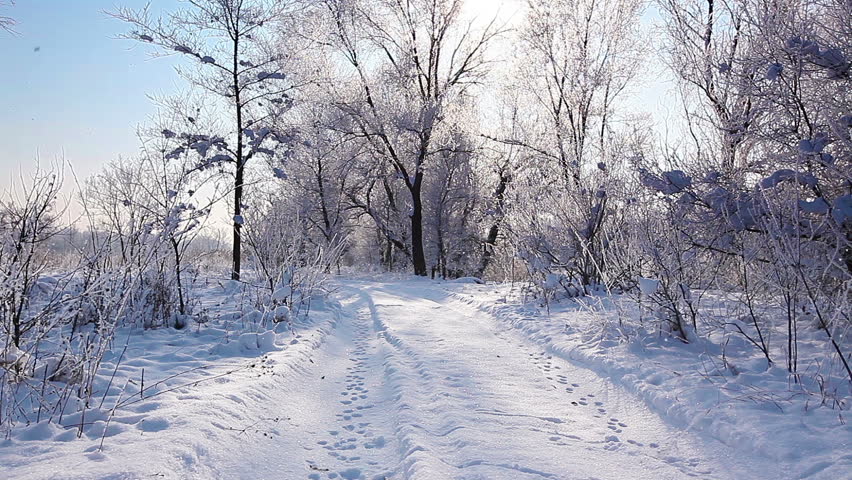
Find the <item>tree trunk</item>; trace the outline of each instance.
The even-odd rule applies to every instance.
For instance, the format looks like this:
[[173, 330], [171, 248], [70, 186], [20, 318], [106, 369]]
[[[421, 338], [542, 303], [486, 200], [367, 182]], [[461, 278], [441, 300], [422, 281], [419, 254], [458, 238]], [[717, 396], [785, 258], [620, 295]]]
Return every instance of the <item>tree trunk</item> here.
[[511, 180], [511, 176], [501, 169], [499, 182], [495, 190], [494, 197], [496, 200], [496, 217], [494, 222], [491, 226], [482, 244], [483, 250], [480, 264], [476, 276], [482, 279], [494, 256], [494, 249], [496, 246], [499, 235], [501, 225], [503, 220], [505, 199], [505, 193]]
[[244, 173], [245, 161], [243, 151], [243, 126], [240, 79], [238, 74], [239, 68], [239, 33], [235, 32], [233, 43], [233, 52], [232, 61], [234, 100], [236, 119], [236, 135], [237, 141], [235, 162], [236, 166], [235, 179], [232, 259], [232, 280], [240, 280], [241, 266], [241, 229], [242, 225], [241, 212], [241, 201], [243, 193]]
[[174, 237], [170, 237], [175, 259], [174, 271], [176, 276], [176, 281], [179, 299], [179, 313], [182, 315], [186, 315], [186, 301], [185, 303], [181, 274], [181, 263], [180, 246]]
[[243, 193], [244, 167], [239, 163], [236, 171], [234, 195], [234, 214], [232, 259], [233, 267], [231, 276], [232, 280], [239, 280], [241, 267], [241, 221], [238, 219], [241, 214], [241, 200]]
[[410, 190], [412, 197], [411, 230], [412, 259], [414, 268], [415, 275], [424, 276], [428, 275], [426, 264], [423, 241], [422, 209], [421, 190], [420, 186], [421, 184], [420, 174], [418, 174], [418, 178]]

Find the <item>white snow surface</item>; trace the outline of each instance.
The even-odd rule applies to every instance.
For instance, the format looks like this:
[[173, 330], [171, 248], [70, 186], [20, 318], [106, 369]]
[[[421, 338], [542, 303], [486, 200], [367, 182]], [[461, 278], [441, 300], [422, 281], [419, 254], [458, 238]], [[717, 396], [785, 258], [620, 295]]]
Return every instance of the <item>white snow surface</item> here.
[[[335, 301], [317, 302], [308, 319], [294, 320], [292, 328], [247, 332], [258, 312], [244, 312], [233, 288], [210, 288], [204, 305], [242, 333], [230, 339], [228, 324], [217, 323], [183, 331], [164, 330], [133, 333], [103, 408], [90, 410], [86, 419], [67, 418], [63, 427], [43, 422], [17, 428], [0, 445], [0, 478], [31, 479], [394, 479], [522, 480], [561, 479], [719, 479], [850, 478], [850, 428], [837, 420], [840, 411], [815, 406], [808, 412], [780, 412], [752, 402], [712, 405], [712, 385], [689, 384], [702, 378], [676, 372], [679, 345], [657, 350], [582, 335], [570, 325], [584, 313], [569, 306], [546, 313], [514, 299], [509, 286], [382, 278], [340, 279]], [[113, 411], [125, 394], [138, 396], [140, 368], [145, 368], [146, 383], [164, 380], [162, 386]], [[79, 440], [75, 424], [88, 424]], [[103, 368], [114, 370], [118, 353]], [[201, 367], [172, 379], [167, 376]]]

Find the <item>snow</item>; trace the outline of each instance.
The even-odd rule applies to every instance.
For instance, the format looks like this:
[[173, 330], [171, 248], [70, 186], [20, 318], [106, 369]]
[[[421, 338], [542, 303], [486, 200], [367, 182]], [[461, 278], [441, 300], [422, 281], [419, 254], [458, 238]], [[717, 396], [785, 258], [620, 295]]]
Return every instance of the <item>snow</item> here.
[[562, 275], [554, 273], [549, 273], [545, 276], [545, 280], [543, 284], [543, 288], [549, 291], [555, 290], [561, 286]]
[[226, 154], [217, 154], [211, 157], [207, 160], [211, 163], [222, 163], [231, 162], [232, 160], [231, 156], [230, 156]]
[[838, 223], [842, 223], [851, 219], [852, 219], [852, 193], [835, 199], [832, 215]]
[[290, 310], [288, 306], [284, 305], [279, 305], [281, 306], [276, 307], [274, 311], [275, 322], [285, 322], [290, 320]]
[[667, 195], [681, 192], [692, 185], [692, 179], [684, 172], [680, 170], [664, 171], [661, 176], [657, 176], [645, 171], [641, 171], [641, 181], [647, 187]]
[[678, 191], [685, 189], [692, 185], [692, 179], [681, 170], [674, 170], [672, 171], [664, 172], [663, 175], [666, 180]]
[[271, 79], [282, 80], [286, 79], [286, 74], [278, 72], [267, 72], [263, 71], [257, 73], [257, 79], [261, 81], [264, 80]]
[[828, 140], [826, 135], [822, 134], [818, 134], [812, 139], [804, 139], [800, 141], [798, 146], [800, 151], [803, 153], [808, 154], [820, 153], [824, 149], [827, 144]]
[[[852, 439], [852, 429], [846, 423], [849, 391], [841, 388], [835, 392], [840, 408], [830, 408], [820, 396], [819, 387], [802, 378], [800, 386], [793, 383], [781, 365], [770, 366], [741, 335], [711, 335], [710, 339], [686, 344], [626, 323], [625, 316], [638, 317], [630, 312], [630, 302], [617, 302], [613, 299], [589, 299], [548, 306], [549, 311], [518, 301], [518, 294], [505, 287], [470, 287], [464, 292], [451, 292], [452, 296], [470, 306], [489, 313], [540, 346], [548, 354], [588, 368], [644, 401], [645, 405], [668, 423], [688, 432], [715, 439], [732, 448], [738, 457], [751, 456], [754, 462], [770, 459], [786, 473], [764, 473], [752, 478], [844, 478], [852, 466], [852, 455], [848, 454]], [[823, 343], [815, 330], [808, 341], [801, 335], [800, 358], [809, 350], [816, 358]], [[712, 308], [723, 311], [722, 302]]]
[[184, 152], [186, 150], [182, 147], [177, 147], [168, 154], [167, 154], [165, 158], [168, 159], [175, 159], [179, 158]]
[[14, 345], [9, 345], [0, 355], [0, 364], [11, 365], [16, 363], [26, 354]]
[[766, 74], [766, 79], [772, 81], [776, 80], [783, 72], [783, 65], [776, 63], [772, 63], [769, 67]]
[[824, 214], [828, 212], [830, 208], [829, 204], [822, 198], [818, 198], [812, 201], [800, 200], [798, 202], [799, 208], [803, 211], [810, 213], [819, 214]]
[[[798, 399], [783, 399], [779, 369], [738, 354], [736, 336], [729, 337], [729, 357], [740, 373], [736, 377], [713, 371], [718, 354], [711, 343], [688, 345], [618, 325], [611, 299], [589, 298], [549, 305], [549, 311], [526, 300], [516, 286], [472, 281], [446, 282], [389, 277], [338, 279], [335, 297], [315, 302], [309, 316], [288, 314], [289, 322], [272, 324], [282, 305], [269, 312], [246, 301], [244, 285], [234, 281], [210, 281], [200, 294], [210, 321], [180, 330], [122, 331], [101, 369], [117, 372], [110, 386], [97, 384], [99, 404], [65, 416], [60, 424], [41, 422], [17, 427], [0, 445], [0, 477], [4, 478], [357, 479], [643, 479], [842, 478], [852, 465], [849, 449], [852, 431], [836, 418], [846, 413], [813, 403], [804, 411]], [[123, 361], [118, 361], [126, 338], [128, 347]], [[750, 394], [748, 399], [729, 401], [732, 396]]]
[[640, 291], [642, 295], [647, 297], [655, 294], [658, 290], [661, 282], [657, 279], [648, 278], [644, 278], [640, 277], [638, 280], [638, 284]]
[[[16, 427], [8, 438], [0, 443], [0, 478], [33, 479], [58, 478], [250, 478], [245, 476], [220, 476], [217, 466], [207, 466], [208, 453], [222, 461], [234, 453], [230, 445], [261, 430], [270, 438], [283, 435], [284, 417], [270, 416], [285, 394], [277, 389], [279, 375], [291, 375], [312, 364], [311, 357], [336, 325], [340, 307], [334, 302], [315, 302], [310, 318], [298, 317], [285, 328], [272, 327], [256, 310], [244, 310], [244, 287], [237, 282], [211, 282], [200, 292], [203, 308], [208, 311], [209, 322], [179, 331], [169, 329], [120, 331], [114, 348], [100, 368], [107, 374], [97, 386], [96, 402], [83, 412], [74, 412], [70, 407], [59, 423], [40, 422]], [[268, 424], [251, 426], [255, 421], [268, 417]], [[78, 429], [83, 424], [82, 436], [78, 439]], [[116, 379], [107, 384], [114, 370]], [[125, 340], [129, 346], [122, 356]]]
[[[775, 188], [778, 184], [792, 180], [806, 186], [812, 186], [817, 184], [817, 180], [811, 174], [799, 172], [789, 169], [781, 169], [760, 181], [760, 186], [765, 189]], [[813, 150], [813, 147], [809, 140], [803, 140], [799, 147], [804, 152]]]
[[292, 290], [290, 286], [286, 285], [278, 288], [273, 292], [271, 299], [276, 302], [283, 302], [287, 300], [292, 294]]
[[280, 179], [287, 179], [288, 175], [285, 173], [283, 169], [276, 167], [275, 167], [271, 170], [273, 170], [273, 174], [275, 178]]
[[475, 277], [462, 277], [454, 279], [448, 281], [451, 283], [454, 283], [481, 284], [485, 283], [482, 279]]

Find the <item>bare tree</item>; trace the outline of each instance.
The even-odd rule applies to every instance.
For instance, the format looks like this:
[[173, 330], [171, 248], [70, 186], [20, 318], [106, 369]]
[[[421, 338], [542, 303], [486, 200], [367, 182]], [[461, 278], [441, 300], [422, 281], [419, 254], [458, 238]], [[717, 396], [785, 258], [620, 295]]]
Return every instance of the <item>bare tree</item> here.
[[340, 133], [339, 124], [347, 119], [340, 117], [340, 112], [325, 103], [306, 103], [299, 113], [302, 124], [298, 127], [298, 141], [288, 161], [288, 167], [284, 181], [286, 189], [292, 190], [292, 201], [299, 203], [299, 212], [308, 224], [313, 242], [318, 246], [333, 248], [337, 243], [345, 241], [351, 228], [351, 209], [345, 193], [353, 189], [351, 171], [362, 148], [359, 144], [347, 141], [345, 135]]
[[[272, 49], [273, 25], [285, 16], [295, 2], [279, 2], [264, 0], [190, 0], [188, 8], [176, 11], [163, 19], [152, 19], [147, 8], [139, 11], [123, 8], [111, 15], [135, 27], [124, 37], [160, 47], [161, 54], [179, 54], [194, 60], [194, 68], [179, 71], [191, 83], [223, 101], [229, 125], [225, 130], [193, 135], [181, 134], [190, 140], [188, 147], [197, 151], [202, 158], [198, 165], [198, 171], [230, 164], [233, 178], [233, 222], [232, 279], [239, 279], [241, 267], [241, 237], [243, 200], [247, 164], [256, 156], [274, 157], [273, 146], [288, 142], [287, 136], [270, 128], [270, 119], [278, 117], [292, 105], [291, 91], [295, 87], [284, 72], [286, 58]], [[172, 137], [180, 133], [165, 130], [163, 136]], [[181, 147], [172, 154], [181, 155], [186, 147]], [[186, 118], [195, 121], [189, 112]]]
[[[391, 183], [401, 184], [410, 227], [410, 247], [401, 249], [410, 255], [416, 275], [427, 275], [427, 263], [424, 245], [424, 205], [422, 196], [425, 177], [434, 158], [446, 151], [458, 150], [447, 130], [452, 106], [465, 102], [470, 96], [470, 88], [481, 81], [488, 70], [487, 47], [502, 31], [493, 20], [477, 32], [472, 21], [466, 24], [461, 15], [462, 0], [360, 0], [324, 0], [331, 31], [331, 43], [351, 67], [351, 84], [355, 93], [347, 97], [338, 95], [337, 107], [351, 119], [350, 137], [366, 142], [370, 149], [369, 154], [388, 167], [390, 176], [379, 182], [389, 197], [395, 195]], [[372, 218], [392, 243], [401, 245], [402, 237], [393, 234], [379, 210], [363, 202], [364, 211]], [[388, 198], [397, 213], [402, 207], [394, 199]]]
[[694, 154], [730, 177], [738, 170], [742, 172], [748, 165], [749, 137], [746, 133], [760, 121], [760, 101], [755, 95], [754, 82], [762, 76], [760, 72], [753, 70], [745, 59], [751, 54], [755, 37], [755, 28], [748, 18], [748, 0], [727, 1], [709, 0], [659, 0], [659, 5], [664, 13], [669, 41], [664, 44], [665, 58], [671, 69], [680, 80], [687, 133], [693, 144]]
[[62, 211], [57, 209], [57, 200], [62, 184], [57, 174], [37, 172], [28, 186], [22, 182], [23, 191], [18, 195], [0, 201], [0, 281], [0, 326], [3, 330], [3, 336], [9, 339], [15, 347], [20, 347], [24, 335], [38, 324], [39, 316], [28, 317], [28, 307], [33, 288], [50, 264], [50, 258], [46, 251], [48, 243], [63, 230], [60, 220]]
[[[608, 214], [616, 206], [615, 189], [618, 170], [623, 170], [630, 152], [616, 128], [616, 105], [638, 73], [642, 49], [638, 27], [643, 2], [635, 0], [625, 0], [614, 3], [595, 0], [571, 1], [529, 0], [526, 21], [520, 33], [519, 47], [516, 53], [517, 73], [513, 85], [515, 94], [527, 100], [511, 130], [492, 139], [505, 145], [522, 149], [532, 165], [518, 192], [526, 196], [515, 203], [529, 207], [516, 234], [528, 259], [537, 264], [534, 269], [563, 269], [570, 277], [577, 276], [583, 288], [603, 281], [605, 249], [609, 242], [605, 228]], [[543, 209], [551, 216], [540, 215]]]
[[476, 273], [479, 263], [481, 245], [480, 220], [487, 218], [480, 202], [480, 177], [477, 172], [474, 156], [476, 148], [472, 144], [471, 139], [459, 129], [455, 135], [453, 142], [455, 149], [448, 149], [437, 155], [430, 167], [430, 175], [424, 189], [424, 205], [429, 213], [426, 223], [434, 232], [429, 242], [432, 247], [432, 274], [438, 274], [444, 278], [453, 278]]

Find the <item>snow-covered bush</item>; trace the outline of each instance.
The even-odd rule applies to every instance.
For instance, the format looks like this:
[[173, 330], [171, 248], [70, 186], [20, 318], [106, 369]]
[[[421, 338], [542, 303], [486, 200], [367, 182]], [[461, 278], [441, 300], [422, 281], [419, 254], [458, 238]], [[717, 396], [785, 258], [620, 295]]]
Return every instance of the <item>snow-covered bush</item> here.
[[252, 267], [249, 277], [258, 291], [258, 307], [266, 307], [275, 312], [275, 321], [285, 321], [296, 315], [309, 311], [312, 299], [328, 293], [328, 276], [339, 267], [340, 259], [346, 244], [346, 239], [333, 237], [326, 240], [324, 236], [317, 237], [308, 218], [301, 215], [301, 202], [286, 196], [272, 194], [263, 199], [257, 197], [257, 205], [249, 209], [244, 227], [245, 241], [249, 252], [248, 259]]
[[[53, 173], [36, 172], [29, 185], [21, 185], [23, 192], [13, 193], [7, 198], [0, 200], [0, 323], [4, 336], [4, 349], [14, 346], [19, 349], [24, 345], [26, 335], [43, 321], [42, 317], [29, 314], [33, 294], [39, 291], [39, 281], [45, 276], [50, 265], [48, 242], [61, 231], [57, 199], [61, 186], [61, 180]], [[52, 289], [47, 281], [41, 284], [47, 291]]]
[[57, 202], [62, 180], [56, 174], [37, 172], [18, 194], [10, 194], [0, 204], [0, 329], [0, 429], [5, 429], [17, 422], [35, 422], [41, 419], [59, 417], [69, 403], [87, 402], [91, 394], [94, 377], [107, 346], [111, 342], [116, 315], [125, 301], [119, 290], [113, 289], [116, 271], [109, 275], [103, 269], [102, 249], [82, 249], [76, 264], [69, 267], [70, 260], [64, 258], [61, 271], [53, 261], [50, 240], [66, 229], [60, 223], [61, 205]]
[[[190, 289], [196, 269], [186, 263], [189, 245], [208, 211], [194, 207], [184, 171], [171, 160], [158, 163], [147, 156], [136, 163], [118, 162], [91, 180], [80, 199], [84, 210], [85, 232], [71, 235], [59, 219], [62, 210], [57, 198], [62, 184], [56, 175], [37, 173], [20, 191], [4, 196], [0, 208], [0, 428], [5, 429], [18, 422], [59, 421], [65, 414], [84, 412], [91, 407], [96, 388], [104, 374], [100, 368], [105, 355], [113, 349], [116, 329], [126, 326], [183, 328], [192, 317], [193, 300]], [[62, 236], [61, 255], [57, 258], [57, 241]]]
[[[689, 88], [696, 88], [715, 120], [694, 119], [716, 142], [699, 143], [666, 169], [648, 168], [639, 172], [644, 185], [658, 196], [664, 221], [670, 225], [668, 246], [684, 242], [682, 250], [698, 260], [692, 267], [703, 288], [716, 287], [736, 293], [744, 315], [730, 320], [737, 330], [772, 362], [767, 334], [773, 323], [784, 324], [786, 365], [790, 373], [797, 373], [797, 337], [802, 329], [822, 331], [833, 353], [827, 369], [843, 371], [851, 381], [846, 333], [852, 324], [849, 314], [852, 277], [852, 157], [852, 106], [850, 70], [852, 38], [849, 34], [850, 5], [843, 2], [790, 1], [775, 7], [776, 15], [763, 15], [747, 2], [726, 5], [721, 21], [697, 32], [680, 23], [699, 16], [673, 15], [669, 25], [681, 59], [691, 51], [693, 61], [709, 68], [679, 70]], [[787, 317], [781, 322], [767, 322], [757, 304], [779, 303]], [[701, 7], [696, 3], [667, 3], [673, 13]], [[703, 35], [707, 46], [698, 47], [688, 39]], [[723, 68], [717, 68], [719, 54], [728, 55]], [[670, 270], [657, 266], [662, 275]]]
[[518, 173], [514, 181], [508, 218], [508, 239], [531, 276], [541, 284], [549, 274], [561, 275], [564, 279], [561, 283], [572, 293], [589, 294], [597, 290], [619, 291], [630, 286], [637, 271], [635, 250], [636, 236], [630, 217], [638, 212], [630, 194], [636, 183], [626, 166], [633, 155], [643, 147], [632, 138], [619, 138], [611, 146], [612, 150], [599, 152], [607, 161], [592, 169], [585, 169], [567, 185], [561, 177], [554, 175], [552, 165], [545, 163]]
[[[547, 275], [556, 274], [570, 279], [571, 287], [589, 293], [599, 287], [614, 287], [626, 280], [619, 268], [610, 269], [611, 249], [622, 234], [623, 211], [627, 204], [630, 180], [629, 161], [641, 147], [642, 140], [629, 126], [622, 128], [616, 107], [622, 94], [638, 75], [643, 47], [637, 26], [640, 3], [628, 0], [607, 4], [562, 1], [548, 2], [535, 0], [529, 2], [528, 14], [520, 31], [513, 88], [509, 94], [523, 98], [517, 113], [511, 110], [510, 131], [494, 137], [496, 142], [515, 147], [522, 152], [523, 161], [513, 173], [508, 230], [514, 247], [530, 272], [538, 282], [544, 282]], [[596, 55], [595, 51], [618, 51], [619, 55]]]
[[189, 153], [172, 157], [167, 153], [178, 139], [155, 139], [146, 145], [145, 153], [138, 160], [120, 160], [109, 165], [106, 169], [89, 180], [83, 199], [89, 213], [92, 248], [104, 250], [105, 267], [125, 265], [135, 267], [136, 276], [123, 277], [114, 288], [126, 290], [130, 296], [128, 308], [128, 318], [133, 318], [147, 328], [161, 326], [184, 327], [192, 311], [191, 285], [196, 274], [194, 266], [190, 264], [190, 249], [210, 211], [208, 201], [195, 192], [204, 185], [205, 179], [195, 177], [195, 158]]

